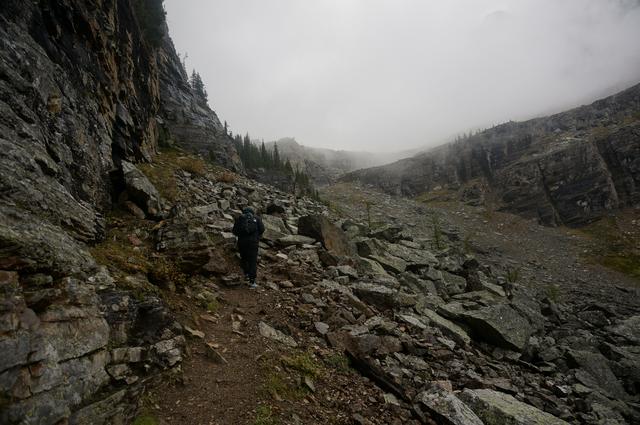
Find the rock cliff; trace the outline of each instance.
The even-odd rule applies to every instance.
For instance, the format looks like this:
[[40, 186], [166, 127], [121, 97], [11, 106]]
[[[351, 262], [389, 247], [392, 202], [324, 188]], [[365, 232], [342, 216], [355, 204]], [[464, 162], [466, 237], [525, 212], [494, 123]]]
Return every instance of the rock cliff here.
[[[112, 423], [130, 415], [136, 396], [148, 380], [179, 365], [184, 341], [180, 328], [157, 295], [138, 296], [121, 288], [107, 270], [98, 266], [89, 252], [89, 246], [104, 238], [105, 214], [115, 202], [127, 200], [125, 174], [137, 171], [132, 163], [152, 161], [159, 144], [171, 140], [187, 149], [212, 156], [231, 169], [240, 169], [238, 157], [213, 111], [195, 100], [165, 27], [159, 45], [146, 40], [133, 1], [67, 0], [24, 2], [8, 0], [0, 8], [0, 251], [0, 423], [55, 423], [65, 418], [71, 423]], [[142, 213], [154, 218], [167, 214], [160, 199], [150, 199]], [[137, 188], [149, 187], [138, 175]], [[130, 185], [128, 196], [139, 196]]]
[[458, 191], [462, 198], [490, 198], [496, 200], [499, 208], [525, 216], [535, 218], [547, 225], [580, 225], [603, 216], [607, 211], [637, 204], [640, 200], [640, 84], [615, 95], [572, 110], [547, 117], [521, 122], [509, 122], [484, 131], [458, 142], [439, 147], [428, 152], [384, 166], [354, 172], [346, 176], [344, 180], [358, 180], [380, 188], [390, 193], [412, 196], [435, 190]]

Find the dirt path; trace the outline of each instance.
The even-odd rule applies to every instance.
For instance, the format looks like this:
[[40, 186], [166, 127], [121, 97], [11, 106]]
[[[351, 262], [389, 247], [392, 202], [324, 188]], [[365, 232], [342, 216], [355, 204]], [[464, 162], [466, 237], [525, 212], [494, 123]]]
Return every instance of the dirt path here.
[[[367, 379], [353, 371], [343, 354], [327, 347], [323, 338], [319, 338], [313, 326], [316, 309], [300, 300], [300, 294], [312, 291], [311, 287], [279, 288], [271, 282], [267, 288], [264, 283], [258, 290], [250, 290], [244, 285], [231, 288], [219, 287], [219, 302], [214, 312], [198, 307], [196, 303], [185, 295], [176, 295], [172, 302], [181, 312], [179, 319], [183, 324], [204, 333], [204, 338], [192, 337], [188, 339], [189, 355], [183, 360], [183, 379], [168, 380], [147, 395], [146, 412], [161, 424], [208, 424], [213, 425], [248, 424], [263, 425], [280, 424], [353, 424], [362, 418], [364, 424], [392, 424], [399, 415], [393, 411], [394, 405], [385, 404], [382, 391]], [[291, 336], [299, 344], [293, 348], [260, 336], [257, 325], [262, 321]], [[206, 343], [210, 343], [224, 359], [215, 358]]]

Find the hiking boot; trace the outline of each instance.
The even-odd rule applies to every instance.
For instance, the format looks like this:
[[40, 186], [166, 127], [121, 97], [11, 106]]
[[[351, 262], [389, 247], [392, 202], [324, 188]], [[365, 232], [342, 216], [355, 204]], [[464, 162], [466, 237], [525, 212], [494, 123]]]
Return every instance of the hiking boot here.
[[252, 289], [257, 289], [257, 285], [255, 281], [256, 280], [251, 280], [253, 281], [249, 281], [249, 288]]

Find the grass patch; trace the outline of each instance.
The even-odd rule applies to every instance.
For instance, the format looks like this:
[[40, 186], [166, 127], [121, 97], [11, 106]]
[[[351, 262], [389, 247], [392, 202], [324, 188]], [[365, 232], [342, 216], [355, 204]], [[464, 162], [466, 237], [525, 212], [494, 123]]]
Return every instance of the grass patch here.
[[325, 358], [325, 364], [329, 367], [338, 371], [342, 373], [348, 373], [352, 372], [352, 371], [348, 357], [343, 354], [339, 353], [335, 353]]
[[517, 283], [520, 277], [520, 268], [518, 267], [514, 268], [508, 267], [506, 271], [505, 277], [507, 281], [508, 282], [513, 284]]
[[294, 370], [305, 376], [316, 378], [321, 375], [322, 367], [315, 357], [310, 352], [304, 352], [288, 357], [283, 357], [283, 364], [289, 369]]
[[640, 235], [636, 232], [630, 232], [623, 230], [627, 227], [615, 217], [607, 217], [584, 227], [578, 231], [592, 240], [592, 254], [588, 256], [587, 260], [593, 263], [615, 270], [635, 279], [640, 281]]
[[149, 270], [151, 264], [143, 248], [133, 246], [119, 231], [118, 234], [109, 235], [105, 241], [95, 246], [90, 248], [90, 252], [98, 264], [104, 265], [111, 269], [115, 268], [130, 274], [141, 273], [146, 274]]
[[140, 169], [157, 189], [164, 198], [171, 202], [175, 202], [179, 197], [178, 192], [177, 181], [175, 175], [176, 171], [183, 170], [198, 176], [203, 176], [207, 174], [208, 168], [204, 160], [199, 157], [188, 154], [175, 148], [167, 148], [162, 150], [154, 159], [154, 164], [136, 164]]
[[178, 286], [184, 286], [187, 282], [187, 276], [181, 272], [179, 268], [175, 262], [165, 257], [158, 257], [153, 259], [152, 264], [148, 273], [148, 277], [151, 282], [160, 286], [167, 286], [171, 284]]
[[149, 414], [145, 413], [144, 414], [137, 416], [132, 423], [132, 425], [158, 425], [159, 423], [157, 419], [153, 416]]
[[218, 301], [217, 300], [213, 300], [209, 302], [208, 302], [206, 306], [207, 311], [211, 312], [209, 313], [213, 313], [217, 312], [220, 307], [220, 305]]
[[234, 183], [236, 180], [236, 175], [233, 173], [229, 171], [223, 171], [223, 172], [219, 174], [216, 178], [217, 182], [228, 183]]
[[256, 418], [253, 425], [276, 425], [277, 423], [272, 411], [271, 407], [267, 405], [260, 405], [256, 410]]
[[178, 166], [183, 170], [198, 176], [204, 176], [207, 172], [207, 168], [205, 162], [201, 158], [195, 157], [186, 157], [178, 159]]
[[545, 292], [547, 297], [552, 301], [557, 304], [560, 301], [561, 297], [561, 292], [560, 287], [556, 284], [548, 284], [545, 288]]
[[295, 401], [303, 399], [307, 395], [308, 391], [307, 389], [300, 386], [293, 380], [282, 372], [275, 370], [268, 374], [261, 391], [266, 395], [268, 395], [276, 399], [280, 398], [286, 400]]

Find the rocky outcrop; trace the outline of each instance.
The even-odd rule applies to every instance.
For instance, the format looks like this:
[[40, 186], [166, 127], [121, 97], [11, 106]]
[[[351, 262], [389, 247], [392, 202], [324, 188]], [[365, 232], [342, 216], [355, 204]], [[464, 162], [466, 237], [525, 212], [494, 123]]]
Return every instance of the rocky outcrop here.
[[234, 147], [232, 138], [228, 135], [215, 112], [210, 108], [205, 100], [198, 97], [189, 85], [186, 72], [165, 27], [165, 34], [162, 41], [162, 45], [155, 55], [159, 76], [159, 85], [161, 101], [160, 108], [160, 139], [162, 143], [175, 144], [191, 152], [198, 153], [234, 171], [243, 171], [243, 165]]
[[345, 176], [345, 180], [357, 180], [380, 188], [390, 193], [413, 196], [432, 191], [446, 190], [457, 193], [463, 200], [476, 204], [490, 194], [499, 201], [499, 206], [505, 210], [536, 219], [547, 225], [578, 225], [597, 219], [613, 209], [636, 205], [640, 202], [640, 84], [610, 97], [557, 115], [520, 122], [511, 122], [494, 127], [467, 138], [386, 166], [357, 171]]
[[179, 142], [195, 135], [181, 119], [200, 129], [197, 140], [202, 146], [214, 139], [226, 156], [215, 154], [225, 165], [235, 152], [229, 151], [215, 114], [205, 106], [194, 105], [185, 78], [172, 76], [170, 67], [180, 62], [165, 32], [164, 45], [151, 43], [140, 26], [133, 1], [103, 2], [64, 0], [48, 2], [23, 2], [8, 0], [0, 10], [0, 198], [0, 344], [3, 353], [0, 363], [0, 423], [121, 423], [129, 420], [144, 384], [162, 372], [179, 366], [184, 343], [179, 326], [158, 298], [147, 294], [133, 297], [106, 270], [98, 268], [87, 247], [105, 237], [105, 215], [115, 201], [128, 199], [148, 217], [162, 218], [166, 211], [157, 190], [132, 163], [153, 160], [159, 141], [172, 137]]

